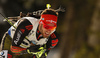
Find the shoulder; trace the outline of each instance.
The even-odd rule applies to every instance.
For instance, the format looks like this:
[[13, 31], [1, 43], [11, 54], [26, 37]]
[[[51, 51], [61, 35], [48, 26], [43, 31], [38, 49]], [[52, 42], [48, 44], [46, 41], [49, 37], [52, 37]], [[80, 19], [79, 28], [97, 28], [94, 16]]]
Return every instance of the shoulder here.
[[34, 24], [39, 22], [40, 20], [34, 17], [24, 17], [21, 19], [26, 19], [29, 20], [34, 26]]
[[26, 19], [30, 21], [37, 21], [40, 20], [34, 17], [24, 17], [21, 19]]
[[39, 21], [39, 19], [32, 17], [24, 17], [20, 19], [17, 21], [17, 24], [19, 24], [23, 22], [25, 23], [28, 22], [29, 23], [30, 21], [31, 24], [35, 24], [34, 23]]
[[58, 37], [56, 31], [54, 32], [50, 35], [50, 38], [55, 39]]

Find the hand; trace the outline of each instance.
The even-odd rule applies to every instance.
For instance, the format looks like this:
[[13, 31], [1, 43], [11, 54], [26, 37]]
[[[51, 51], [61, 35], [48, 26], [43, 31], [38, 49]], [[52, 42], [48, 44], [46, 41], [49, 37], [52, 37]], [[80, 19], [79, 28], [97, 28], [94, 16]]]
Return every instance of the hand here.
[[37, 52], [36, 57], [39, 58], [43, 55], [42, 54], [47, 50], [45, 49], [40, 50], [42, 51], [36, 52], [36, 54]]

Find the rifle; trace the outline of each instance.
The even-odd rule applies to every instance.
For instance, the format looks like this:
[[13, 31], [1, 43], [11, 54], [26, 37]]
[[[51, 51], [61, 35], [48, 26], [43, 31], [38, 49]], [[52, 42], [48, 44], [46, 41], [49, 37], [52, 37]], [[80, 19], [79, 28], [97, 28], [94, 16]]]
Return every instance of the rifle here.
[[[18, 21], [20, 18], [22, 18], [22, 17], [36, 17], [36, 18], [40, 18], [41, 14], [44, 10], [38, 10], [38, 11], [34, 11], [34, 12], [28, 12], [27, 14], [20, 12], [20, 15], [15, 17], [8, 17], [8, 18], [6, 18], [0, 13], [5, 18], [4, 21], [7, 21], [9, 23], [9, 21], [12, 22], [13, 24]], [[61, 6], [58, 9], [55, 10], [56, 12], [65, 12], [65, 8], [62, 8]], [[46, 5], [47, 9], [50, 9], [51, 5], [49, 4]], [[10, 23], [11, 25], [13, 25]], [[8, 20], [10, 20], [8, 21]]]

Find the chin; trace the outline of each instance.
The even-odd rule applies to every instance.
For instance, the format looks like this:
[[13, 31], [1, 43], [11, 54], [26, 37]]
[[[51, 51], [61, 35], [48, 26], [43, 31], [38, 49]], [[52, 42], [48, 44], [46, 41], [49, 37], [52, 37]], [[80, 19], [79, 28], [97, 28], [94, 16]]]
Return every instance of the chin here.
[[44, 38], [48, 38], [48, 36], [43, 36]]
[[42, 37], [46, 38], [50, 37], [48, 36], [50, 35], [46, 36], [45, 35]]

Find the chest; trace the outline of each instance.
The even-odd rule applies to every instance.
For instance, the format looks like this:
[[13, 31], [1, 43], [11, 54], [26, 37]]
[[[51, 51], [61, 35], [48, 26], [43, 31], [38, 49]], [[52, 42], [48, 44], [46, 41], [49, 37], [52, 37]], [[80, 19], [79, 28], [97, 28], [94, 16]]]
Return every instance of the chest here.
[[38, 45], [43, 45], [47, 43], [48, 39], [47, 38], [43, 38], [41, 34], [37, 34], [37, 32], [32, 30], [28, 35], [27, 37], [33, 44]]
[[[24, 43], [21, 43], [20, 46], [24, 48], [27, 48], [31, 46], [31, 42], [32, 43], [35, 45], [40, 45], [41, 46], [47, 43], [48, 39], [46, 38], [39, 38], [39, 41], [37, 38], [40, 36], [36, 37], [36, 32], [35, 31], [31, 31], [28, 35], [29, 36], [25, 36], [28, 38], [23, 40]], [[27, 39], [28, 39], [28, 40], [27, 41]]]
[[[37, 37], [37, 33], [38, 23], [34, 24], [33, 23], [33, 28], [32, 29], [26, 37], [28, 38], [23, 40], [24, 43], [20, 43], [22, 44], [20, 46], [24, 48], [27, 48], [31, 46], [30, 42], [36, 45], [40, 45], [41, 46], [47, 43], [48, 39], [46, 38], [41, 37], [43, 38], [39, 38], [39, 39], [38, 41], [39, 34]], [[28, 39], [28, 40], [27, 41], [27, 39]], [[27, 44], [24, 44], [25, 43]]]

